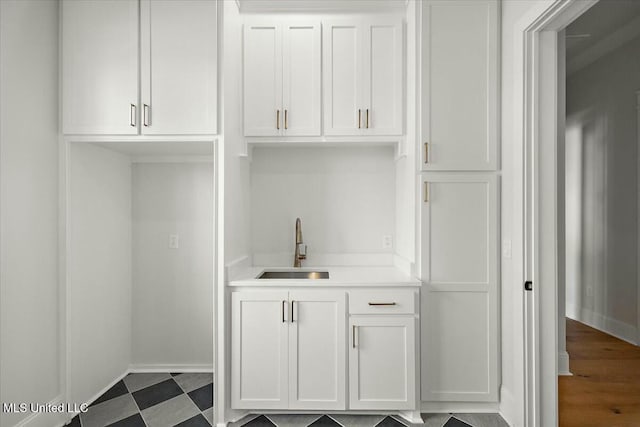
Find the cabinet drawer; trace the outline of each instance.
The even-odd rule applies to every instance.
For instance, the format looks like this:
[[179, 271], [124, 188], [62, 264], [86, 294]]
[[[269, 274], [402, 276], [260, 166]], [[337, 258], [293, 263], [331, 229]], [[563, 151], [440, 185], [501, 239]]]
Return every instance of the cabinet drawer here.
[[417, 293], [415, 290], [403, 289], [401, 290], [361, 290], [349, 292], [349, 314], [413, 314], [417, 312]]

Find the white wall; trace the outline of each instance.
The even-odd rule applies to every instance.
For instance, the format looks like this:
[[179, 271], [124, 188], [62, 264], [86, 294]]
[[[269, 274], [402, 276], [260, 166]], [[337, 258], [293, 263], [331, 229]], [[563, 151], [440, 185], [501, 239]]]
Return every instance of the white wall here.
[[637, 247], [638, 243], [637, 180], [638, 139], [637, 132], [636, 91], [640, 90], [640, 38], [637, 38], [568, 77], [567, 86], [567, 116], [569, 123], [567, 131], [566, 181], [567, 201], [567, 312], [569, 316], [635, 343], [637, 339], [637, 300], [638, 284]]
[[[213, 165], [209, 163], [138, 163], [133, 165], [133, 235], [132, 364], [137, 368], [208, 369], [212, 369], [213, 351]], [[169, 249], [169, 235], [178, 234], [178, 249]]]
[[301, 217], [304, 242], [307, 246], [307, 258], [304, 265], [333, 265], [337, 263], [374, 264], [382, 263], [392, 264], [393, 248], [383, 249], [383, 235], [394, 236], [395, 194], [395, 167], [392, 147], [348, 148], [305, 148], [254, 148], [251, 169], [251, 230], [254, 265], [287, 266], [293, 262], [296, 217]]
[[68, 228], [69, 247], [67, 296], [69, 385], [71, 402], [82, 402], [89, 401], [128, 369], [131, 358], [131, 293], [132, 289], [131, 250], [131, 166], [129, 157], [95, 145], [78, 143], [71, 145], [69, 156]]
[[[58, 23], [57, 1], [1, 0], [0, 6], [0, 84], [2, 93], [0, 108], [0, 306], [0, 402], [49, 402], [60, 397], [58, 315], [58, 156], [57, 147], [58, 95], [57, 91], [58, 67], [57, 45]], [[0, 416], [0, 426], [12, 426], [31, 414], [9, 414], [3, 412]], [[53, 425], [57, 414], [39, 415], [32, 425]]]

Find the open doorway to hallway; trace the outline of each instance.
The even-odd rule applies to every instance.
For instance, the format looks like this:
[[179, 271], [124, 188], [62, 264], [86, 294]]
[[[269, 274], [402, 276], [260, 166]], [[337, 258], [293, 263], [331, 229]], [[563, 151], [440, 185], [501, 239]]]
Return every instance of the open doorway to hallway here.
[[[559, 406], [560, 426], [638, 425], [640, 418], [640, 334], [639, 214], [640, 142], [639, 138], [640, 44], [640, 2], [632, 0], [601, 0], [567, 27], [564, 32], [565, 57], [558, 60], [564, 66], [566, 89], [566, 123], [563, 146], [560, 136], [558, 147], [558, 218], [559, 340], [558, 372], [569, 375], [559, 377]], [[566, 319], [566, 353], [564, 347], [564, 315]]]

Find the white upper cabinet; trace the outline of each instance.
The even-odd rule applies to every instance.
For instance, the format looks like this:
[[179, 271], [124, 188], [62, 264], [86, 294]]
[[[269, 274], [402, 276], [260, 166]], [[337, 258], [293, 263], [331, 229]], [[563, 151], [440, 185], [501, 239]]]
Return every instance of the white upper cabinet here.
[[320, 75], [321, 69], [320, 58], [321, 27], [319, 23], [275, 23], [261, 22], [244, 24], [244, 136], [319, 136], [321, 119], [320, 112]]
[[104, 0], [102, 1], [63, 1], [61, 10], [62, 36], [62, 64], [63, 132], [69, 134], [137, 134], [138, 76], [138, 0]]
[[493, 170], [497, 168], [498, 146], [498, 105], [499, 87], [498, 72], [499, 60], [498, 43], [499, 13], [498, 0], [429, 0], [422, 3], [422, 170]]
[[325, 22], [323, 30], [324, 98], [324, 130], [326, 135], [356, 135], [361, 134], [362, 114], [362, 69], [361, 50], [362, 28], [358, 22]]
[[403, 28], [400, 20], [395, 21], [386, 19], [366, 23], [364, 27], [365, 31], [363, 52], [364, 56], [363, 77], [364, 88], [362, 94], [365, 111], [364, 122], [365, 134], [378, 135], [399, 135], [403, 133], [403, 103], [402, 88], [403, 76]]
[[401, 135], [403, 131], [403, 108], [402, 104], [403, 72], [403, 27], [401, 19], [367, 19], [330, 21], [324, 23], [323, 36], [324, 74], [324, 134], [329, 135]]
[[141, 64], [142, 134], [216, 134], [217, 128], [217, 47], [216, 2], [197, 0], [141, 0], [141, 36], [142, 58]]
[[63, 0], [62, 5], [62, 72], [63, 134], [213, 134], [217, 132], [217, 14], [216, 0]]

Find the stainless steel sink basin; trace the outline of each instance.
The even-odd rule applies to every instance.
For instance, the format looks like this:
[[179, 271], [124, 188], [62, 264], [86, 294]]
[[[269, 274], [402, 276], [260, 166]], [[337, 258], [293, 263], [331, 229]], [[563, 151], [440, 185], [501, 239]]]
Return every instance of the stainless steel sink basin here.
[[257, 279], [329, 279], [329, 273], [326, 271], [264, 271]]

